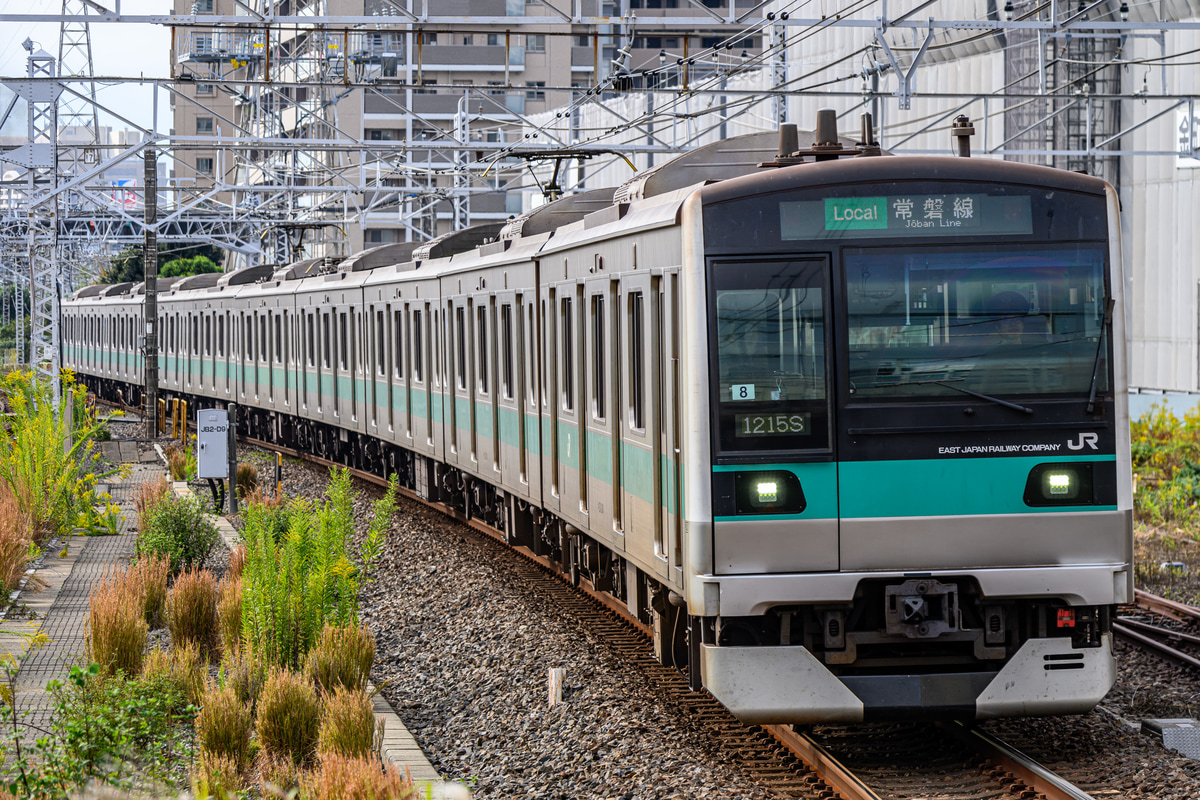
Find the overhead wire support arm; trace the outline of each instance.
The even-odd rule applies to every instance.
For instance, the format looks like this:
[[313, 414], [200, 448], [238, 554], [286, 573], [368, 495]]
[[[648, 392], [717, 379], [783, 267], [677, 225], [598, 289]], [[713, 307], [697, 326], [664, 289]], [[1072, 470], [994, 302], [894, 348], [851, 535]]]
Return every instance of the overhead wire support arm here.
[[914, 56], [907, 71], [902, 69], [891, 48], [884, 34], [883, 19], [879, 18], [876, 32], [876, 37], [897, 77], [898, 85], [895, 93], [901, 110], [909, 110], [911, 105], [915, 75], [922, 59], [931, 43], [936, 30], [934, 18], [930, 17], [928, 21], [929, 25], [928, 32], [918, 51]]

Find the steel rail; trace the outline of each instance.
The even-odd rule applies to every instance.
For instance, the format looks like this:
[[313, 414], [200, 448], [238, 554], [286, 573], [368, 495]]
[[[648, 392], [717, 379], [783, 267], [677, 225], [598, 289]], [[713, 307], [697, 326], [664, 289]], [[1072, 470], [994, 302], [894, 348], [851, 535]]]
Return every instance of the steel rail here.
[[1122, 618], [1115, 621], [1124, 627], [1140, 631], [1153, 636], [1157, 636], [1163, 639], [1200, 645], [1200, 635], [1191, 634], [1173, 630], [1149, 623], [1127, 618]]
[[959, 721], [945, 724], [946, 729], [958, 735], [995, 765], [1012, 774], [1014, 778], [1044, 796], [1048, 800], [1093, 800], [1091, 796], [1062, 777], [1055, 774], [1011, 745], [982, 730]]
[[1135, 606], [1169, 617], [1178, 621], [1200, 621], [1200, 608], [1158, 596], [1142, 590], [1135, 590]]
[[1140, 646], [1144, 649], [1150, 650], [1177, 662], [1200, 670], [1200, 660], [1178, 650], [1159, 640], [1124, 625], [1122, 621], [1114, 621], [1113, 626], [1114, 633], [1124, 639]]
[[845, 800], [881, 800], [880, 796], [842, 764], [823, 746], [807, 734], [795, 730], [793, 726], [783, 725], [764, 725], [764, 729], [801, 760], [816, 774]]

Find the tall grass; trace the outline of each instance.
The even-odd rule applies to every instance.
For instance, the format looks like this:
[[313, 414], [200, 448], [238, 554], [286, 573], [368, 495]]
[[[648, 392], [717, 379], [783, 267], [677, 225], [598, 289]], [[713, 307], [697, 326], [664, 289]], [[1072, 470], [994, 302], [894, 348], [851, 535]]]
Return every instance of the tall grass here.
[[138, 518], [138, 531], [142, 534], [146, 529], [146, 518], [152, 507], [169, 494], [170, 490], [170, 484], [165, 477], [159, 475], [156, 479], [144, 481], [136, 487], [134, 499], [135, 508]]
[[321, 755], [319, 766], [301, 779], [299, 795], [300, 800], [408, 800], [421, 797], [411, 779], [403, 775], [391, 764], [387, 764], [381, 769], [378, 761], [373, 758], [349, 757], [336, 754]]
[[326, 625], [314, 647], [308, 653], [305, 662], [305, 671], [322, 692], [329, 693], [340, 687], [360, 691], [365, 688], [376, 653], [374, 636], [367, 626], [340, 626]]
[[[358, 591], [363, 573], [350, 559], [350, 543], [354, 528], [350, 476], [347, 470], [332, 470], [325, 503], [315, 506], [299, 498], [284, 505], [247, 504], [243, 534], [247, 549], [243, 575], [243, 633], [253, 649], [274, 664], [297, 669], [327, 623], [344, 627], [358, 623]], [[385, 530], [395, 512], [396, 482], [394, 478], [384, 498], [375, 502], [372, 530]], [[363, 553], [376, 553], [379, 536], [369, 537]]]
[[240, 579], [227, 577], [221, 582], [217, 604], [217, 616], [221, 647], [223, 652], [230, 652], [240, 649], [242, 642], [242, 583]]
[[83, 390], [75, 386], [72, 375], [65, 373], [62, 382], [63, 389], [76, 388], [76, 402], [68, 409], [65, 403], [56, 406], [50, 384], [30, 372], [14, 371], [0, 379], [0, 389], [8, 419], [0, 429], [0, 481], [8, 485], [22, 510], [29, 515], [34, 540], [39, 541], [72, 527], [82, 513], [90, 519], [96, 476], [92, 466], [95, 460], [95, 442], [104, 426], [85, 412]]
[[144, 616], [142, 599], [123, 571], [107, 573], [94, 585], [89, 595], [89, 610], [86, 641], [89, 658], [108, 674], [122, 672], [129, 676], [136, 676], [141, 670], [148, 629]]
[[268, 758], [287, 761], [297, 766], [304, 766], [310, 762], [315, 752], [319, 728], [320, 703], [315, 688], [304, 676], [285, 669], [273, 669], [260, 694], [256, 713], [255, 728], [262, 751]]
[[166, 599], [169, 574], [169, 561], [167, 557], [151, 554], [147, 554], [136, 561], [128, 570], [127, 577], [141, 598], [144, 615], [148, 624], [153, 626], [160, 620]]
[[363, 691], [338, 688], [324, 698], [318, 737], [317, 749], [320, 754], [334, 753], [346, 756], [366, 757], [373, 751], [376, 728], [376, 723], [371, 700]]
[[195, 720], [196, 736], [203, 754], [228, 757], [239, 772], [243, 771], [247, 764], [253, 720], [250, 709], [242, 703], [235, 690], [230, 687], [223, 688], [211, 687], [203, 696], [201, 709]]
[[195, 645], [205, 656], [217, 651], [219, 632], [217, 614], [218, 589], [214, 576], [206, 570], [184, 572], [177, 577], [167, 599], [167, 620], [173, 643], [180, 645], [187, 643]]
[[0, 484], [0, 592], [6, 595], [16, 588], [33, 554], [31, 534], [28, 517], [21, 509], [9, 486], [5, 484]]

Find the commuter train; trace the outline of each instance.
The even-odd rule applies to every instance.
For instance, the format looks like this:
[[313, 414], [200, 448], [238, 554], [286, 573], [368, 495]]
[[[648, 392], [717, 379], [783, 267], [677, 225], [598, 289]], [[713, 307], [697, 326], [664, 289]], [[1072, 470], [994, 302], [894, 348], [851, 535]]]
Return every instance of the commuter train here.
[[[236, 402], [239, 432], [382, 475], [394, 472], [411, 491], [496, 527], [509, 543], [548, 557], [569, 577], [610, 593], [654, 631], [654, 652], [749, 723], [803, 723], [923, 717], [981, 718], [1083, 712], [1098, 703], [1116, 679], [1111, 626], [1115, 606], [1132, 600], [1132, 502], [1127, 403], [1127, 278], [1122, 267], [1117, 195], [1105, 181], [1068, 171], [968, 157], [897, 157], [838, 137], [823, 116], [812, 148], [776, 144], [775, 133], [732, 138], [688, 153], [613, 190], [591, 190], [550, 203], [507, 222], [453, 232], [429, 243], [384, 245], [336, 263], [316, 261], [159, 282], [160, 393], [202, 408]], [[63, 304], [64, 360], [98, 395], [137, 403], [142, 379], [142, 285], [88, 286]]]

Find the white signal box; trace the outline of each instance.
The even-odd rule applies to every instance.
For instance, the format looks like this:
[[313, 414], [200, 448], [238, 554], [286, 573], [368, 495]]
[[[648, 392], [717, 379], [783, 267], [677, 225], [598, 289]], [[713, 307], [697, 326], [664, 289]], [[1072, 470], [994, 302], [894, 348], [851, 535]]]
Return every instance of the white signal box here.
[[207, 409], [198, 411], [197, 422], [197, 478], [228, 478], [228, 448], [229, 426], [228, 412], [223, 409]]

